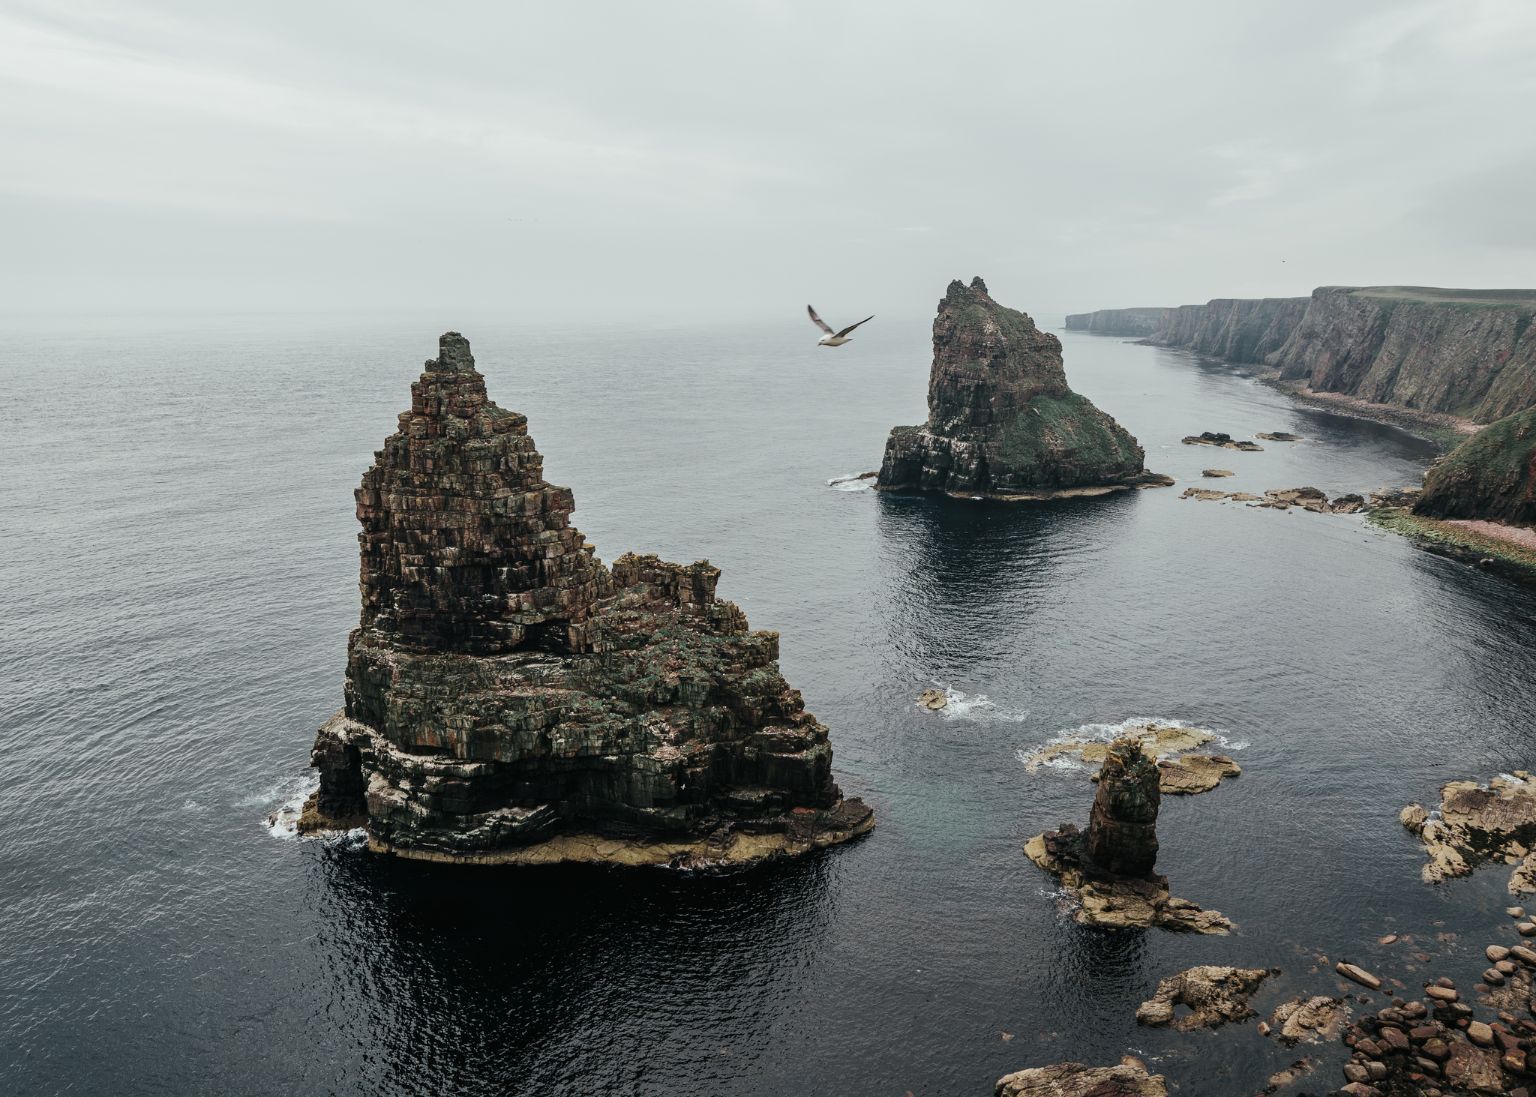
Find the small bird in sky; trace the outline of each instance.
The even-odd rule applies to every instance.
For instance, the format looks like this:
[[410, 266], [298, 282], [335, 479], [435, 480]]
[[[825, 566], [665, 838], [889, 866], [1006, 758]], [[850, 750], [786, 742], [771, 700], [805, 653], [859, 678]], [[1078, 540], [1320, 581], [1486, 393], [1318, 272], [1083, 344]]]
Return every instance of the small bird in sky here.
[[818, 342], [818, 346], [836, 347], [850, 342], [849, 333], [873, 317], [872, 315], [854, 324], [835, 332], [828, 324], [821, 319], [812, 306], [808, 305], [807, 310], [811, 321], [825, 334]]

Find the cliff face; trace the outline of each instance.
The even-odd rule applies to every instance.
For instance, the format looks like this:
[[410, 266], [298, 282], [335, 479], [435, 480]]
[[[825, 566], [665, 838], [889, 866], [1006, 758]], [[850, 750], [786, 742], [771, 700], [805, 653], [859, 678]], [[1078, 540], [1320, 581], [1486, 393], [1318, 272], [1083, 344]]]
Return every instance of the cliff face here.
[[1536, 293], [1529, 291], [1474, 291], [1400, 287], [1356, 289], [1324, 287], [1313, 292], [1305, 313], [1283, 347], [1270, 360], [1284, 378], [1300, 381], [1315, 390], [1348, 394], [1371, 402], [1456, 415], [1486, 423], [1536, 404], [1536, 335], [1530, 322], [1536, 317]]
[[740, 608], [714, 596], [720, 572], [704, 561], [684, 566], [630, 553], [606, 568], [570, 522], [572, 492], [547, 483], [524, 417], [491, 404], [466, 340], [450, 332], [412, 391], [412, 402], [356, 492], [360, 523], [362, 616], [349, 641], [344, 708], [319, 731], [312, 756], [322, 781], [300, 824], [305, 831], [363, 824], [374, 850], [430, 859], [489, 862], [584, 860], [705, 867], [744, 863], [825, 846], [870, 829], [873, 816], [859, 800], [843, 800], [832, 778], [828, 734], [778, 672], [778, 634], [751, 631]]
[[896, 427], [888, 440], [877, 487], [1022, 497], [1070, 489], [1119, 487], [1154, 479], [1145, 473], [1143, 451], [1130, 434], [1067, 386], [1058, 338], [1038, 329], [1028, 315], [996, 304], [979, 277], [968, 286], [954, 280], [940, 303], [933, 329], [934, 355], [929, 388], [929, 420], [920, 427]]
[[1482, 429], [1442, 459], [1426, 474], [1423, 492], [1414, 508], [1415, 513], [1435, 518], [1491, 520], [1513, 525], [1536, 526], [1536, 407], [1502, 419]]
[[1094, 801], [1086, 843], [1087, 856], [1099, 867], [1116, 875], [1145, 876], [1153, 873], [1158, 850], [1156, 822], [1160, 806], [1160, 773], [1156, 761], [1146, 753], [1139, 739], [1125, 738], [1112, 744], [1102, 767]]
[[1158, 328], [1166, 309], [1157, 307], [1096, 310], [1089, 313], [1073, 314], [1066, 316], [1066, 329], [1071, 330], [1082, 330], [1097, 334], [1134, 337], [1146, 337], [1152, 335]]
[[1167, 310], [1150, 341], [1242, 363], [1268, 364], [1283, 377], [1319, 393], [1331, 393], [1414, 411], [1453, 415], [1486, 423], [1536, 404], [1536, 291], [1514, 290], [1477, 291], [1415, 287], [1321, 287], [1309, 297], [1248, 300], [1223, 299]]

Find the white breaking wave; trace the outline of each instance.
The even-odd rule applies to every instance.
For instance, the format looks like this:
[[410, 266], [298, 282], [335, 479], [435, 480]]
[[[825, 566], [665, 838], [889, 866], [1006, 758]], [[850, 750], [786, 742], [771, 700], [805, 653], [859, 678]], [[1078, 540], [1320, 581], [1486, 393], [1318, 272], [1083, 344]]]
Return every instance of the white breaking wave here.
[[1248, 741], [1230, 738], [1220, 731], [1173, 718], [1137, 716], [1115, 723], [1089, 723], [1059, 733], [1036, 747], [1018, 749], [1016, 756], [1020, 762], [1031, 768], [1047, 768], [1067, 770], [1098, 770], [1099, 763], [1085, 761], [1079, 753], [1066, 751], [1041, 759], [1040, 754], [1055, 746], [1113, 742], [1120, 738], [1156, 727], [1167, 727], [1189, 729], [1211, 736], [1210, 740], [1194, 749], [1198, 751], [1239, 751], [1249, 746]]
[[275, 806], [264, 816], [263, 824], [272, 836], [285, 840], [297, 838], [297, 825], [304, 801], [319, 787], [318, 775], [308, 774], [303, 776], [288, 778], [273, 785], [263, 792], [237, 801], [238, 806]]

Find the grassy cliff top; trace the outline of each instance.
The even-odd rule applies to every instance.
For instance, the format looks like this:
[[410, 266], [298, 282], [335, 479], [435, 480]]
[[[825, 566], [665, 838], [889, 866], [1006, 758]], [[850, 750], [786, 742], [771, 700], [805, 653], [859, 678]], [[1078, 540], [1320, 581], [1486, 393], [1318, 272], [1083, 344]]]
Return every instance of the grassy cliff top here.
[[1438, 304], [1452, 304], [1494, 306], [1527, 305], [1536, 306], [1536, 289], [1465, 289], [1407, 286], [1353, 287], [1326, 287], [1345, 290], [1355, 296]]

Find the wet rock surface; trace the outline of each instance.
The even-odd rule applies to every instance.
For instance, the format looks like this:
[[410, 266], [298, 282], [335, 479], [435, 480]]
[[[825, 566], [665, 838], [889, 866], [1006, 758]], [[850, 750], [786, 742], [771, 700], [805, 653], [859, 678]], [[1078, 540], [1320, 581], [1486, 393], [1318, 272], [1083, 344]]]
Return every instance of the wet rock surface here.
[[958, 280], [950, 283], [933, 325], [933, 359], [928, 396], [929, 416], [924, 425], [892, 429], [876, 485], [886, 490], [916, 490], [1019, 499], [1096, 494], [1133, 487], [1167, 485], [1172, 480], [1146, 472], [1143, 451], [1131, 434], [1067, 385], [1059, 338], [1038, 328], [1028, 314], [996, 304], [980, 277], [967, 286]]
[[1239, 776], [1242, 770], [1230, 756], [1217, 754], [1191, 754], [1157, 762], [1161, 792], [1165, 795], [1195, 795], [1213, 790], [1226, 778]]
[[1223, 915], [1170, 895], [1167, 879], [1154, 871], [1158, 848], [1156, 823], [1160, 802], [1160, 776], [1156, 763], [1138, 738], [1126, 738], [1110, 744], [1099, 778], [1087, 833], [1070, 824], [1029, 840], [1024, 853], [1041, 868], [1056, 877], [1078, 902], [1077, 920], [1085, 924], [1123, 928], [1159, 926], [1174, 930], [1217, 934], [1230, 932], [1232, 925]]
[[1269, 1021], [1270, 1034], [1289, 1047], [1304, 1043], [1314, 1044], [1337, 1039], [1349, 1021], [1350, 1011], [1342, 998], [1319, 995], [1305, 998], [1297, 998], [1283, 1003], [1276, 1008]]
[[1251, 441], [1235, 439], [1227, 433], [1205, 431], [1198, 435], [1185, 436], [1182, 440], [1183, 444], [1190, 445], [1204, 445], [1248, 452], [1262, 452], [1262, 447]]
[[1440, 805], [1432, 811], [1414, 803], [1400, 812], [1400, 822], [1424, 843], [1429, 859], [1420, 872], [1427, 883], [1469, 874], [1475, 866], [1489, 860], [1519, 865], [1510, 879], [1511, 893], [1531, 891], [1536, 872], [1529, 860], [1536, 837], [1536, 786], [1524, 770], [1498, 777], [1483, 785], [1473, 781], [1454, 781], [1442, 786]]
[[[1161, 980], [1154, 997], [1138, 1006], [1135, 1017], [1138, 1023], [1151, 1026], [1170, 1026], [1179, 1031], [1187, 1031], [1203, 1027], [1211, 1028], [1256, 1016], [1248, 1001], [1266, 978], [1279, 972], [1268, 969], [1247, 969], [1202, 964]], [[1189, 1012], [1179, 1013], [1179, 1007], [1186, 1007]]]
[[360, 532], [362, 620], [349, 639], [344, 709], [321, 728], [311, 756], [322, 780], [300, 819], [303, 832], [365, 825], [370, 849], [414, 858], [481, 863], [541, 863], [566, 860], [708, 869], [755, 862], [845, 841], [873, 826], [873, 815], [859, 800], [844, 800], [833, 780], [827, 732], [778, 673], [778, 634], [751, 630], [740, 608], [714, 595], [720, 572], [705, 561], [682, 565], [628, 553], [606, 568], [570, 521], [572, 492], [547, 483], [525, 417], [491, 404], [466, 339], [449, 332], [412, 391], [412, 403], [356, 491]]
[[1288, 510], [1293, 507], [1317, 513], [1353, 514], [1366, 510], [1368, 503], [1364, 497], [1355, 493], [1341, 495], [1331, 501], [1325, 493], [1316, 487], [1305, 486], [1300, 488], [1268, 489], [1261, 495], [1245, 492], [1226, 492], [1211, 488], [1189, 487], [1182, 493], [1180, 497], [1205, 501], [1223, 501], [1240, 502], [1267, 509]]
[[1090, 1067], [1076, 1062], [1066, 1062], [1022, 1070], [999, 1079], [995, 1087], [995, 1097], [1166, 1097], [1167, 1091], [1162, 1075], [1149, 1074], [1145, 1065], [1132, 1057], [1127, 1057], [1112, 1067]]

